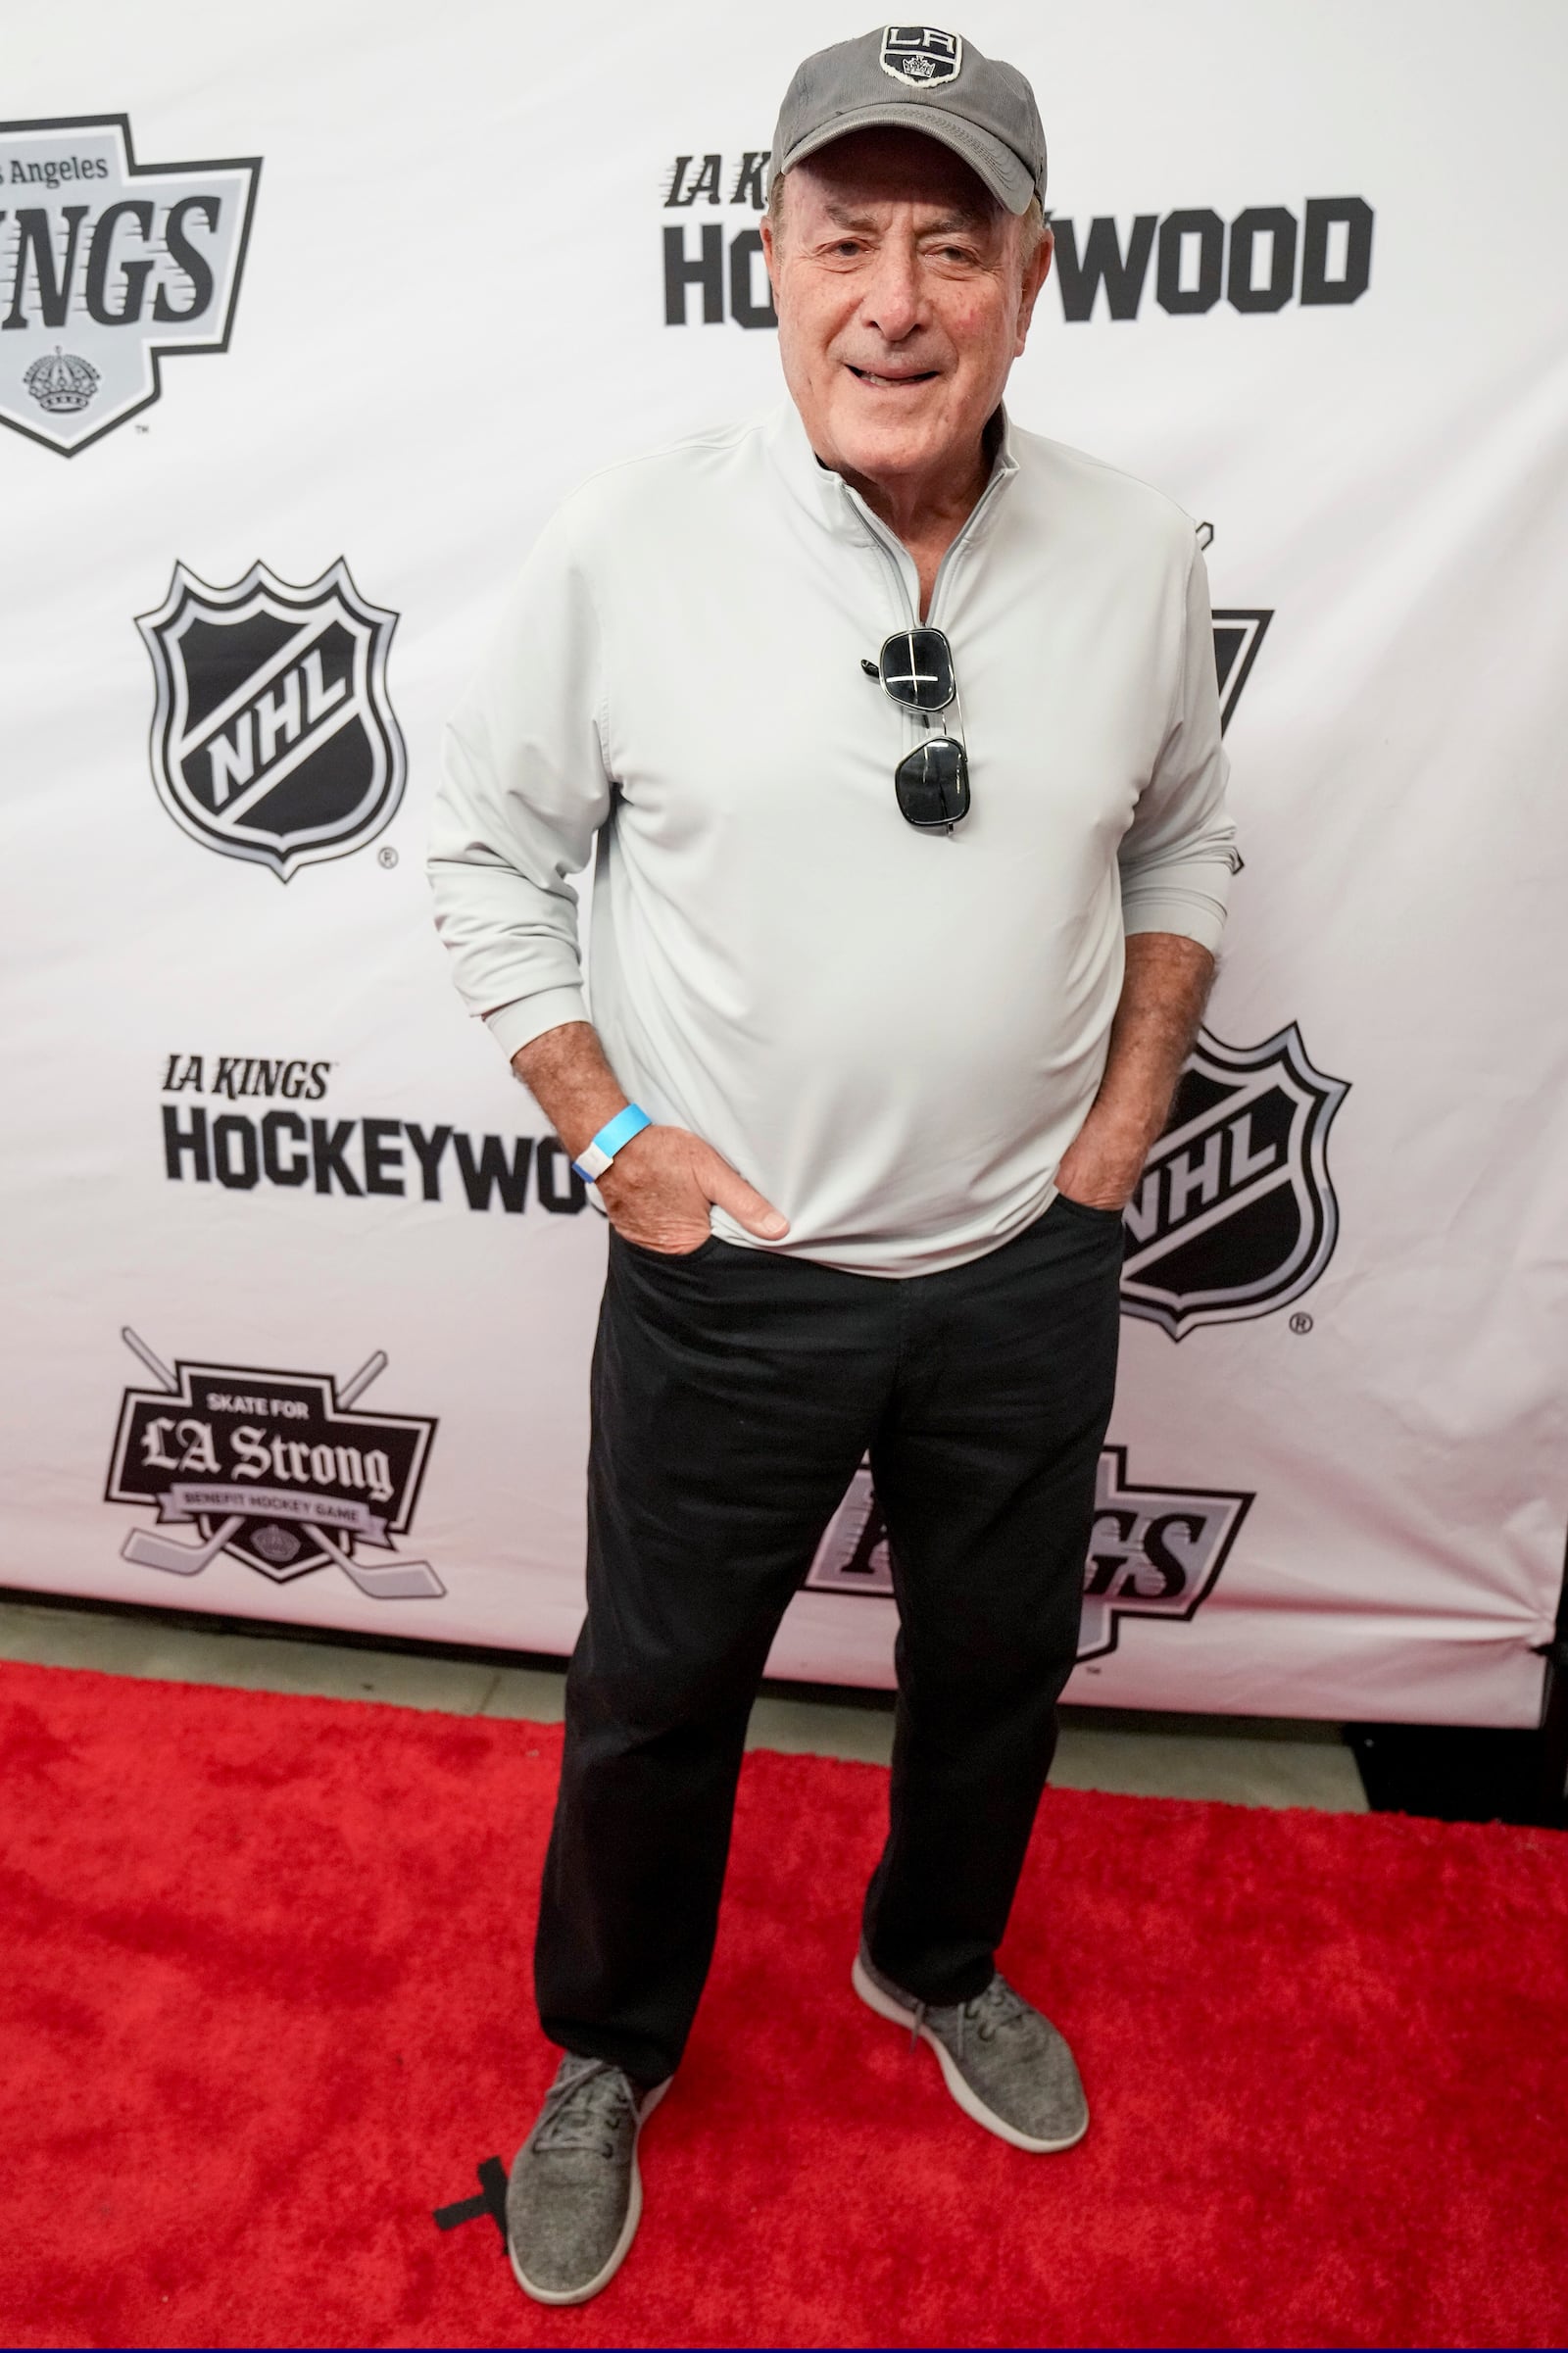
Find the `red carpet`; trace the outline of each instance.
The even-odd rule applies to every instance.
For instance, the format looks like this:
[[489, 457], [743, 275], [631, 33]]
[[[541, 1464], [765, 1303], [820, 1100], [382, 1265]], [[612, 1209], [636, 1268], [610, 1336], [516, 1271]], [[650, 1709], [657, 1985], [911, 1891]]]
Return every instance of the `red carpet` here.
[[603, 2299], [579, 2312], [542, 2312], [516, 2294], [488, 2218], [440, 2234], [430, 2210], [473, 2192], [478, 2160], [512, 2155], [554, 2065], [530, 2019], [526, 1953], [559, 1743], [549, 1729], [0, 1666], [5, 1820], [0, 1927], [5, 2027], [0, 2335], [35, 2345], [1560, 2345], [1568, 2334], [1568, 1838], [1557, 1834], [1051, 1793], [1004, 1958], [1076, 2043], [1097, 2121], [1076, 2152], [1034, 2160], [977, 2132], [949, 2102], [932, 2062], [860, 2008], [847, 1986], [858, 1890], [878, 1845], [886, 1777], [871, 1767], [764, 1755], [748, 1762], [720, 1955], [685, 2070], [645, 2141], [648, 2211], [635, 2254]]

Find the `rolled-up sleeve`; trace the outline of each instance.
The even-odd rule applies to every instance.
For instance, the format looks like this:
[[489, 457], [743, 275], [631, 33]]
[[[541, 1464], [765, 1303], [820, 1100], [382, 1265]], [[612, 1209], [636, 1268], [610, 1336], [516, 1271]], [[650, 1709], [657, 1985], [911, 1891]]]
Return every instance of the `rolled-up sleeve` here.
[[508, 1057], [544, 1031], [587, 1016], [579, 944], [577, 894], [568, 877], [583, 870], [611, 806], [611, 783], [604, 751], [603, 652], [590, 587], [562, 516], [543, 534], [528, 561], [483, 666], [447, 727], [443, 745], [443, 778], [434, 805], [427, 857], [437, 928], [453, 958], [453, 978], [471, 1013], [484, 1016]]
[[1235, 831], [1225, 808], [1228, 762], [1222, 744], [1206, 568], [1195, 541], [1187, 576], [1181, 663], [1167, 732], [1119, 852], [1124, 928], [1128, 934], [1156, 931], [1189, 937], [1217, 954], [1223, 933], [1235, 855]]

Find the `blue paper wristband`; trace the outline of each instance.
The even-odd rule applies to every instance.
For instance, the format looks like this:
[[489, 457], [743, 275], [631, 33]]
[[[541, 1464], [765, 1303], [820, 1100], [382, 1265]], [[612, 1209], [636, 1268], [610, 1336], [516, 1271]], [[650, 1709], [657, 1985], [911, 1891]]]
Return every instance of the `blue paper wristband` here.
[[617, 1152], [636, 1135], [653, 1123], [647, 1113], [637, 1104], [629, 1103], [598, 1132], [571, 1166], [588, 1182], [596, 1181], [611, 1165]]

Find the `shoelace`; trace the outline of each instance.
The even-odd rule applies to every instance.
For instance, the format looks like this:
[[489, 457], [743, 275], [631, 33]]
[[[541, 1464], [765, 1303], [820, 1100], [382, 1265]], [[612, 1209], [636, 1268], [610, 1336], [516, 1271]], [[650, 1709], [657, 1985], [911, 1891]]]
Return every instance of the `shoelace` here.
[[[1001, 2033], [1031, 2021], [1033, 2014], [1029, 2006], [998, 1972], [982, 1994], [958, 2006], [957, 2043], [961, 2054], [967, 2033], [972, 2029], [980, 2042], [990, 2042]], [[933, 2005], [916, 2001], [911, 2014], [910, 2049], [916, 2046], [920, 2028]]]
[[1033, 2015], [1030, 2007], [998, 1972], [984, 1992], [961, 2008], [964, 2027], [974, 2026], [979, 2040], [990, 2041], [1000, 2033], [1031, 2023]]
[[635, 2097], [625, 2074], [609, 2062], [586, 2058], [578, 2068], [559, 2078], [547, 2097], [544, 2113], [533, 2137], [535, 2151], [594, 2150], [609, 2160], [615, 2155], [615, 2130], [624, 2112], [635, 2112]]

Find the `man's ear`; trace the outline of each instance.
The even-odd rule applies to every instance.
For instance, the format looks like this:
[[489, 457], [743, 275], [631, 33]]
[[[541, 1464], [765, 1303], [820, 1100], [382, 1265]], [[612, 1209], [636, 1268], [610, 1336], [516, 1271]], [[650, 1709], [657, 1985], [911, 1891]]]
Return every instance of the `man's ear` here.
[[1024, 350], [1037, 300], [1050, 271], [1054, 251], [1054, 232], [1047, 223], [1030, 267], [1024, 273], [1013, 357], [1021, 356]]
[[771, 287], [776, 298], [777, 286], [776, 256], [777, 247], [772, 221], [765, 212], [760, 223], [760, 234], [764, 263]]

